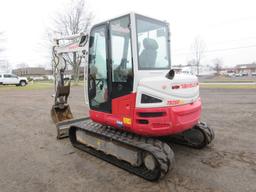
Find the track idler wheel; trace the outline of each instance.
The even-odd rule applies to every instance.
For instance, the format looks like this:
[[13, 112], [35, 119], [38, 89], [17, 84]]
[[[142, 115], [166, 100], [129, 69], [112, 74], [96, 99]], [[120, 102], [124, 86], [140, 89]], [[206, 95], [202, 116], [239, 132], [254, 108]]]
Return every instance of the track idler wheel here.
[[144, 156], [143, 160], [145, 167], [149, 170], [154, 170], [156, 168], [157, 164], [157, 163], [153, 155], [148, 153]]
[[201, 149], [205, 147], [209, 144], [211, 143], [215, 136], [213, 129], [206, 125], [206, 123], [200, 122], [191, 129], [179, 134], [172, 136], [169, 137], [168, 140], [170, 142], [183, 145], [194, 148], [199, 149]]

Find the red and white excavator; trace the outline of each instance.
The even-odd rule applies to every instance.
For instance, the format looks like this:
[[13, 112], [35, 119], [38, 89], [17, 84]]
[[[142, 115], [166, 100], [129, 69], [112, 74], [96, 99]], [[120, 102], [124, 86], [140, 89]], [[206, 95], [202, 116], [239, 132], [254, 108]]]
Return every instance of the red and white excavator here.
[[[64, 37], [56, 38], [53, 53], [55, 65], [55, 73], [57, 78], [55, 100], [51, 113], [53, 119], [56, 124], [59, 138], [69, 136], [70, 140], [74, 147], [78, 148], [115, 165], [148, 180], [157, 180], [167, 174], [168, 170], [174, 167], [174, 154], [168, 143], [176, 143], [195, 148], [202, 148], [209, 144], [214, 138], [214, 133], [206, 124], [200, 122], [201, 108], [201, 100], [199, 96], [199, 86], [197, 77], [189, 74], [176, 74], [171, 68], [170, 45], [170, 35], [168, 23], [133, 13], [126, 15], [103, 22], [92, 27], [89, 34], [81, 34]], [[70, 83], [65, 83], [64, 77], [66, 65], [65, 58], [66, 53], [76, 53], [86, 58], [85, 73], [85, 92], [86, 100], [89, 105], [89, 116], [81, 119], [74, 119], [67, 101], [70, 90]]]

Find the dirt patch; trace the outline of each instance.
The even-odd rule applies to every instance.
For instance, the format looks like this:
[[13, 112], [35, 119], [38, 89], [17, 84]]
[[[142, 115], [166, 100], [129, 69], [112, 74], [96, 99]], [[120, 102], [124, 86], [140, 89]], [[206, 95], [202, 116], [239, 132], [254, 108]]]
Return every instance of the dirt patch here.
[[[203, 105], [203, 111], [202, 120], [207, 122], [215, 131], [217, 137], [210, 146], [202, 150], [196, 150], [177, 145], [173, 145], [176, 161], [176, 167], [163, 180], [151, 183], [81, 151], [73, 148], [68, 139], [56, 140], [56, 129], [50, 118], [50, 109], [53, 101], [51, 88], [43, 90], [10, 90], [0, 91], [0, 125], [1, 129], [0, 150], [0, 192], [22, 191], [26, 192], [43, 191], [55, 192], [62, 191], [95, 191], [99, 192], [118, 191], [157, 191], [188, 192], [192, 191], [215, 192], [228, 191], [233, 192], [250, 191], [256, 191], [256, 156], [255, 152], [256, 144], [255, 133], [256, 117], [256, 90], [236, 90], [202, 89], [201, 94]], [[77, 118], [87, 115], [88, 111], [84, 103], [83, 87], [74, 87], [70, 98], [71, 110]]]

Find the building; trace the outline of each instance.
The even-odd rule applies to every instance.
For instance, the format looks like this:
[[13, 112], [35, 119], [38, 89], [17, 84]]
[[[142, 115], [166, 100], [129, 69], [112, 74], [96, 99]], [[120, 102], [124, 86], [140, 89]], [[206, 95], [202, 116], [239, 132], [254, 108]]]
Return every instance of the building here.
[[[170, 67], [175, 70], [175, 72], [179, 73], [182, 72], [180, 73], [192, 74], [197, 75], [197, 66], [195, 65], [179, 65], [175, 66]], [[215, 72], [211, 66], [207, 65], [200, 65], [199, 68], [199, 76], [206, 76], [215, 74]]]
[[[81, 81], [84, 77], [84, 67], [80, 67], [79, 70], [79, 78]], [[73, 70], [66, 70], [65, 74], [69, 77], [71, 77], [73, 80]]]
[[8, 73], [12, 70], [10, 70], [10, 66], [7, 60], [3, 59], [0, 59], [0, 72], [3, 72]]
[[227, 67], [223, 68], [220, 68], [219, 74], [225, 76], [230, 76], [231, 77], [235, 75], [235, 67]]
[[45, 68], [39, 67], [23, 67], [25, 68], [20, 68], [12, 70], [12, 73], [17, 75], [20, 76], [27, 77], [32, 79], [37, 80], [49, 79], [49, 76], [52, 76], [52, 70], [46, 70]]
[[236, 74], [240, 74], [242, 76], [256, 76], [256, 63], [251, 63], [253, 64], [241, 64], [236, 66], [235, 68], [235, 72]]
[[[20, 76], [26, 77], [35, 80], [43, 80], [45, 79], [52, 80], [54, 79], [52, 70], [48, 70], [44, 68], [40, 67], [23, 67], [25, 68], [20, 68], [12, 70], [12, 73], [17, 75]], [[66, 70], [65, 73], [65, 77], [70, 78], [70, 80], [73, 76], [73, 70]], [[79, 78], [82, 79], [83, 79], [84, 75], [84, 67], [80, 67], [79, 70]]]

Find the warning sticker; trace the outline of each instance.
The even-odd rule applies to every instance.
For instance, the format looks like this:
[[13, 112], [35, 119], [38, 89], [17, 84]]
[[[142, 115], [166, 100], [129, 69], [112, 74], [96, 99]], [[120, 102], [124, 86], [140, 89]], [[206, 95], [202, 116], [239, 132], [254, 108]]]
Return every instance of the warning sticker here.
[[124, 117], [123, 119], [123, 123], [129, 125], [131, 125], [132, 121], [131, 118], [128, 118]]

